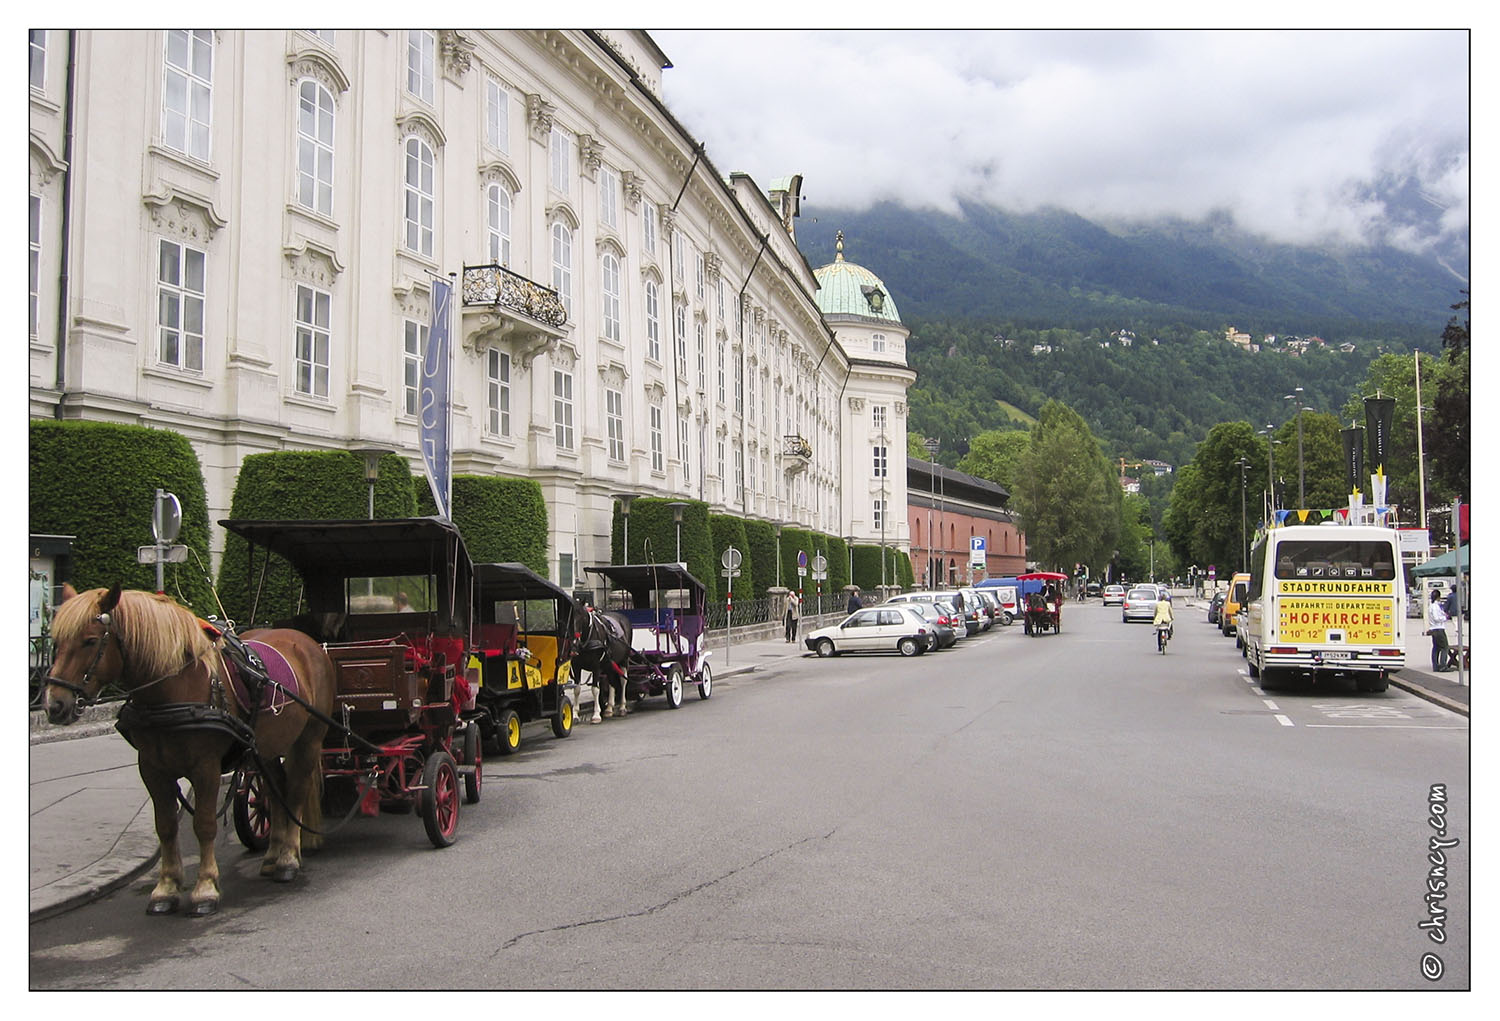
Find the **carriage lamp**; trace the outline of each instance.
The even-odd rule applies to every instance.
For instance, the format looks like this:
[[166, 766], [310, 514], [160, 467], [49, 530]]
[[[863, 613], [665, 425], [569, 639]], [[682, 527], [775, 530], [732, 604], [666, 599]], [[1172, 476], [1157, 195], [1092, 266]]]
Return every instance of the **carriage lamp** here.
[[620, 502], [623, 526], [622, 563], [629, 564], [629, 555], [628, 532], [631, 502], [635, 499], [635, 494], [617, 493], [612, 498]]
[[682, 561], [681, 554], [681, 530], [686, 502], [674, 501], [667, 504], [672, 510], [674, 523], [676, 531], [676, 561], [679, 565]]
[[368, 489], [368, 516], [370, 520], [374, 520], [374, 497], [375, 485], [378, 479], [379, 465], [380, 459], [387, 454], [395, 452], [385, 447], [364, 447], [352, 449], [351, 453], [363, 459], [365, 470], [365, 479]]

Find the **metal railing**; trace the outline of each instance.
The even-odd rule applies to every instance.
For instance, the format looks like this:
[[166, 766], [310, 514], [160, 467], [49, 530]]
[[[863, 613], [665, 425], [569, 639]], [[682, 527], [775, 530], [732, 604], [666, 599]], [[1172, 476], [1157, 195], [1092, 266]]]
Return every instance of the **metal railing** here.
[[465, 306], [494, 306], [518, 312], [530, 318], [555, 327], [566, 325], [567, 312], [557, 292], [498, 265], [464, 266], [462, 278], [462, 301]]

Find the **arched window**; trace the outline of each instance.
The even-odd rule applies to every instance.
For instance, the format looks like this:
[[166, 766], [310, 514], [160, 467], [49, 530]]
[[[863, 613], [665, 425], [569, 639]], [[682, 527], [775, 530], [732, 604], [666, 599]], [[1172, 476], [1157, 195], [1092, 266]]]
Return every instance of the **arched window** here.
[[316, 81], [308, 79], [301, 82], [298, 89], [297, 154], [297, 200], [299, 204], [326, 216], [332, 216], [332, 202], [335, 110], [332, 95]]
[[512, 202], [510, 192], [502, 184], [494, 183], [488, 186], [486, 198], [488, 249], [490, 262], [503, 266], [508, 266], [511, 252], [511, 224]]
[[404, 198], [405, 247], [409, 250], [431, 258], [433, 252], [433, 235], [435, 216], [435, 166], [432, 151], [421, 139], [414, 136], [406, 139], [405, 150]]
[[565, 223], [554, 222], [551, 230], [552, 246], [552, 285], [559, 295], [569, 316], [573, 314], [571, 283], [572, 283], [572, 232]]

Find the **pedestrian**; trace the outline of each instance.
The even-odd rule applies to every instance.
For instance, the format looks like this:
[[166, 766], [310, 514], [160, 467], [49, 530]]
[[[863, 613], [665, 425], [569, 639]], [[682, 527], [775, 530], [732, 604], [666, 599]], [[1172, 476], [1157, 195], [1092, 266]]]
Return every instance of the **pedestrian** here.
[[964, 599], [962, 591], [955, 591], [952, 602], [956, 611], [962, 616], [964, 609]]
[[846, 611], [847, 613], [852, 614], [862, 607], [862, 602], [858, 588], [853, 588], [850, 593]]
[[1427, 614], [1427, 633], [1432, 639], [1431, 661], [1433, 672], [1445, 672], [1451, 669], [1449, 646], [1446, 629], [1446, 625], [1449, 618], [1443, 607], [1441, 590], [1435, 587], [1431, 590]]
[[794, 643], [797, 638], [798, 621], [800, 614], [800, 600], [795, 590], [789, 590], [786, 597], [784, 614], [785, 634], [785, 642]]

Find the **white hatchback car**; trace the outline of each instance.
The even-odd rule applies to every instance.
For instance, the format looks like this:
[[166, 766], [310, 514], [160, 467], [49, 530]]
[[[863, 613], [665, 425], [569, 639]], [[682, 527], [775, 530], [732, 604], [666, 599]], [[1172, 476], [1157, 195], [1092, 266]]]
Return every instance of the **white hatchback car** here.
[[897, 652], [906, 657], [916, 656], [926, 651], [930, 643], [929, 630], [926, 620], [910, 605], [896, 603], [863, 608], [857, 611], [838, 624], [814, 630], [805, 636], [803, 644], [823, 658], [847, 652]]

